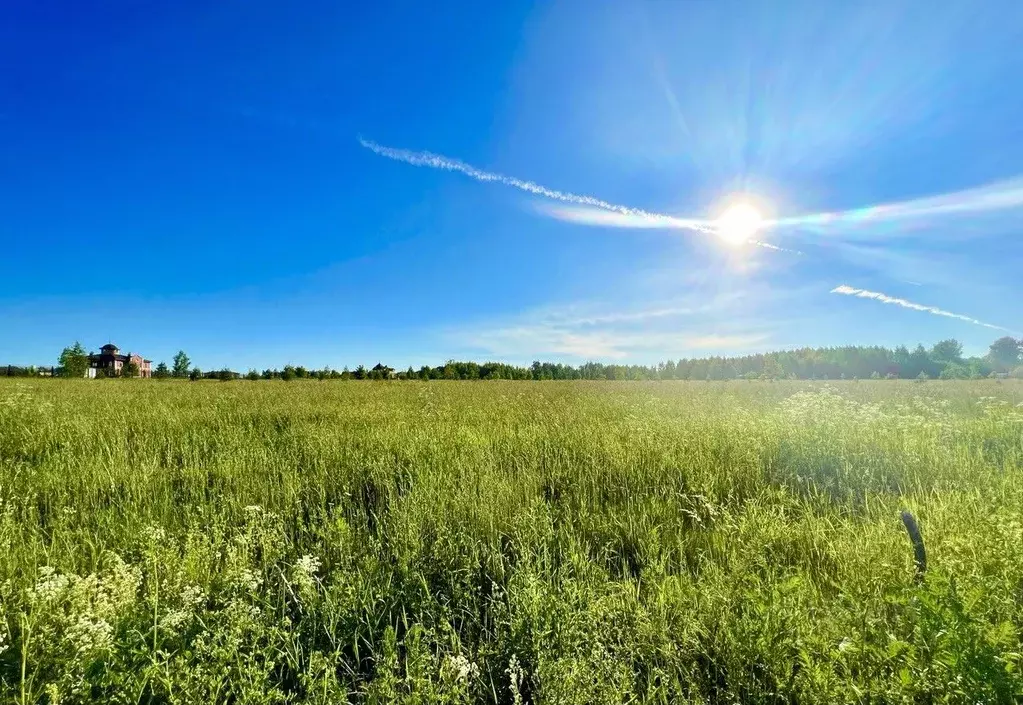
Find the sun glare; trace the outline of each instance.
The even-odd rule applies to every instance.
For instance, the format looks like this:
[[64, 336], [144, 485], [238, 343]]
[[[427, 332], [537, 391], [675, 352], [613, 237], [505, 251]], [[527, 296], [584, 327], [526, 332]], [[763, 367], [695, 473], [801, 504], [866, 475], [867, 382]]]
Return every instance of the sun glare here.
[[764, 220], [759, 210], [748, 202], [740, 201], [729, 205], [714, 222], [717, 235], [730, 246], [737, 247], [749, 241], [762, 227]]

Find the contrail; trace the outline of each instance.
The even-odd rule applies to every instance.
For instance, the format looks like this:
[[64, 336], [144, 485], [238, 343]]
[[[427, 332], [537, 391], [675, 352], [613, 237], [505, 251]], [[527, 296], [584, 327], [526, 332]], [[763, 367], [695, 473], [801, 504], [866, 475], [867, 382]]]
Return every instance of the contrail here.
[[770, 225], [785, 226], [823, 227], [876, 222], [885, 222], [924, 218], [936, 216], [946, 216], [1023, 208], [1023, 177], [1016, 177], [981, 186], [944, 194], [848, 210], [802, 215], [775, 220]]
[[936, 307], [919, 304], [900, 298], [893, 297], [877, 292], [856, 288], [843, 284], [832, 289], [830, 293], [854, 296], [861, 298], [872, 299], [887, 304], [892, 304], [906, 308], [964, 321], [988, 328], [1013, 333], [1013, 331], [1004, 327], [984, 322], [971, 317], [950, 312]]
[[479, 181], [498, 183], [553, 200], [587, 206], [623, 216], [632, 222], [639, 223], [638, 227], [671, 227], [707, 233], [715, 233], [713, 223], [709, 220], [680, 218], [615, 204], [590, 196], [579, 195], [548, 188], [536, 183], [496, 173], [484, 171], [458, 160], [425, 151], [421, 152], [386, 147], [360, 137], [359, 141], [362, 146], [382, 156], [412, 165], [459, 172]]

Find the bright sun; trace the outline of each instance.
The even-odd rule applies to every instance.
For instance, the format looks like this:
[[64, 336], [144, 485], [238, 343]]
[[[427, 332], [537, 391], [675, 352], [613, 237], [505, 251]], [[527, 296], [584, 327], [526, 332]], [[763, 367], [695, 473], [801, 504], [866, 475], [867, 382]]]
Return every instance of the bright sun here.
[[749, 203], [740, 201], [729, 205], [714, 222], [717, 234], [724, 242], [733, 247], [738, 247], [751, 239], [762, 226], [764, 221], [762, 216], [758, 209]]

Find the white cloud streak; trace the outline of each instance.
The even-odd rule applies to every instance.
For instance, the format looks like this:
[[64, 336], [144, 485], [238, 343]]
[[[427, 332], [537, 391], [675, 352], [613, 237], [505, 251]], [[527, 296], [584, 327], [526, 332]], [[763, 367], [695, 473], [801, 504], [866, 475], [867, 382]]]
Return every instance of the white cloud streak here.
[[503, 184], [548, 199], [590, 207], [619, 217], [624, 222], [637, 223], [630, 227], [676, 228], [708, 233], [714, 233], [713, 222], [702, 219], [681, 218], [611, 203], [594, 197], [559, 191], [528, 181], [492, 172], [487, 172], [455, 159], [425, 151], [419, 152], [387, 147], [360, 137], [360, 144], [378, 155], [416, 166], [459, 172], [478, 181]]
[[698, 302], [666, 301], [639, 308], [617, 309], [590, 303], [535, 309], [499, 323], [453, 330], [449, 332], [461, 345], [504, 358], [534, 358], [541, 355], [553, 355], [584, 359], [634, 359], [714, 353], [726, 354], [749, 349], [765, 342], [769, 337], [761, 321], [739, 320], [732, 312], [743, 296], [730, 291]]
[[466, 339], [470, 345], [498, 356], [529, 357], [539, 355], [561, 355], [583, 359], [623, 359], [645, 354], [668, 356], [710, 351], [731, 352], [748, 349], [765, 342], [769, 336], [762, 333], [739, 334], [657, 331], [647, 332], [600, 329], [596, 330], [577, 330], [558, 326], [537, 324], [512, 326], [478, 331]]
[[[634, 229], [679, 229], [711, 234], [716, 234], [716, 223], [711, 219], [674, 216], [612, 203], [594, 197], [555, 190], [533, 182], [482, 170], [455, 159], [424, 151], [418, 152], [387, 147], [360, 137], [360, 144], [376, 154], [412, 165], [459, 172], [479, 181], [501, 184], [571, 206], [540, 206], [539, 211], [558, 220], [585, 225]], [[1015, 177], [981, 186], [943, 194], [840, 211], [815, 213], [765, 220], [763, 230], [793, 228], [810, 230], [823, 234], [833, 234], [870, 225], [918, 222], [922, 224], [931, 219], [1023, 208], [1023, 177]], [[804, 254], [751, 238], [750, 244], [781, 252]], [[883, 231], [867, 230], [867, 235], [888, 237], [899, 234], [898, 230], [887, 229]]]
[[771, 226], [804, 226], [813, 227], [864, 224], [978, 213], [1023, 208], [1023, 178], [1016, 177], [981, 186], [949, 193], [854, 209], [797, 216], [772, 221]]
[[959, 320], [991, 329], [1012, 333], [1013, 331], [1004, 327], [984, 322], [968, 316], [951, 312], [935, 307], [912, 302], [902, 298], [892, 297], [882, 293], [856, 288], [843, 284], [832, 289], [830, 293], [845, 295], [874, 300], [882, 303], [895, 305], [914, 310]]

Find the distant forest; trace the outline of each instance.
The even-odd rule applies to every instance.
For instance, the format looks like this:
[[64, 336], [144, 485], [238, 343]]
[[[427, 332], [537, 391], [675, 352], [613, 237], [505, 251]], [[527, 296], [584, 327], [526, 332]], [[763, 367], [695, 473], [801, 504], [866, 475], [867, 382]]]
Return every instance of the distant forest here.
[[[528, 367], [495, 362], [450, 361], [438, 367], [425, 366], [398, 371], [382, 363], [370, 368], [361, 365], [353, 370], [316, 369], [287, 365], [280, 369], [250, 370], [247, 374], [227, 369], [206, 371], [193, 367], [183, 351], [175, 356], [173, 369], [161, 362], [154, 370], [153, 378], [281, 380], [307, 379], [334, 380], [635, 380], [828, 379], [975, 379], [993, 376], [1023, 377], [1023, 341], [1006, 336], [994, 341], [984, 357], [963, 357], [962, 345], [954, 339], [940, 341], [928, 349], [921, 345], [912, 350], [902, 346], [892, 349], [876, 346], [850, 346], [827, 348], [805, 348], [735, 357], [717, 357], [671, 360], [648, 366], [588, 362], [579, 366], [537, 361]], [[77, 344], [62, 353], [60, 366], [45, 368], [8, 366], [0, 368], [0, 376], [60, 376], [67, 370], [76, 370], [70, 376], [79, 377], [85, 375], [77, 351], [82, 348]]]

